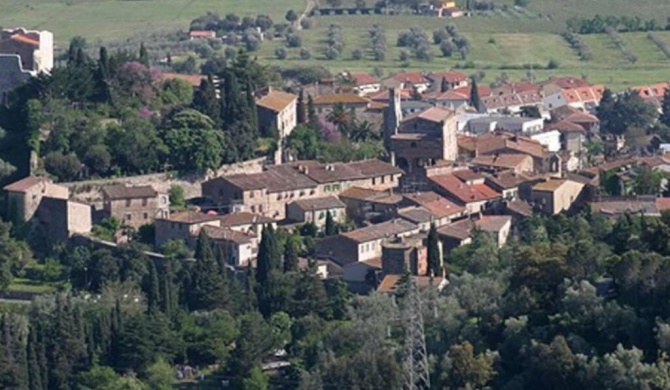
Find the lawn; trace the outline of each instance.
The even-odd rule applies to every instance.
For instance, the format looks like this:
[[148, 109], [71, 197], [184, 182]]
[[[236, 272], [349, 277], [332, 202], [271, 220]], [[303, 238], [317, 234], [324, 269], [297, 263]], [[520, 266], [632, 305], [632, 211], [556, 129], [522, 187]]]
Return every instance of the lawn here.
[[42, 294], [46, 294], [54, 292], [56, 289], [51, 285], [46, 283], [23, 278], [14, 278], [8, 288], [8, 291], [13, 292], [24, 292]]
[[306, 0], [257, 0], [253, 1], [243, 0], [0, 0], [0, 26], [23, 26], [36, 29], [45, 29], [54, 32], [57, 44], [64, 46], [73, 36], [80, 35], [86, 37], [89, 42], [123, 39], [144, 32], [187, 30], [191, 20], [209, 11], [217, 12], [222, 15], [235, 12], [238, 16], [268, 14], [276, 21], [283, 21], [287, 9], [293, 9], [300, 13], [305, 9]]

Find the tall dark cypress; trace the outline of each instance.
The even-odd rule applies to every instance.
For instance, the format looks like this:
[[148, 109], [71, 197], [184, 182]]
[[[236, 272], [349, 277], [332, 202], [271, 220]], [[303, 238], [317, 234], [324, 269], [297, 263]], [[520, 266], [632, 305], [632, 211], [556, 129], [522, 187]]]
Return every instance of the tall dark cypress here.
[[449, 90], [450, 88], [450, 86], [448, 82], [444, 76], [441, 81], [441, 84], [440, 91], [443, 93]]
[[42, 367], [39, 363], [37, 349], [38, 339], [37, 330], [33, 327], [30, 328], [27, 348], [28, 350], [28, 386], [29, 390], [44, 390], [45, 388], [42, 379], [43, 378]]
[[142, 42], [140, 46], [139, 53], [139, 62], [148, 67], [150, 66], [149, 58], [148, 53], [145, 46], [143, 42]]
[[284, 252], [284, 272], [292, 272], [298, 270], [298, 264], [299, 238], [294, 236], [289, 236], [286, 242]]
[[428, 270], [429, 275], [437, 276], [441, 275], [442, 271], [442, 260], [440, 254], [437, 231], [436, 225], [432, 223], [428, 234], [427, 241]]
[[258, 133], [258, 115], [257, 110], [254, 93], [254, 86], [252, 80], [249, 78], [247, 78], [245, 92], [246, 96], [246, 106], [247, 118], [246, 120], [254, 131], [256, 133]]
[[147, 299], [148, 311], [152, 313], [160, 310], [160, 291], [158, 277], [158, 273], [156, 268], [156, 264], [151, 260], [149, 263], [149, 272], [146, 276], [145, 287], [145, 292]]
[[160, 291], [161, 297], [160, 302], [161, 306], [161, 310], [167, 318], [171, 318], [175, 311], [175, 307], [178, 301], [177, 293], [178, 295], [177, 287], [175, 284], [175, 275], [173, 263], [176, 260], [168, 259], [164, 265], [164, 270], [160, 275]]
[[225, 70], [224, 75], [223, 102], [222, 101], [223, 112], [221, 113], [223, 126], [229, 128], [235, 125], [242, 120], [244, 120], [244, 110], [246, 103], [242, 98], [237, 75], [231, 70]]
[[307, 114], [306, 109], [307, 109], [304, 97], [304, 91], [301, 87], [298, 97], [296, 111], [297, 109], [296, 115], [297, 123], [300, 124], [305, 124], [307, 120]]
[[199, 88], [195, 91], [193, 100], [192, 107], [202, 113], [210, 117], [215, 123], [220, 124], [221, 118], [221, 103], [217, 100], [216, 89], [212, 75], [208, 75], [207, 80], [202, 80]]
[[227, 305], [227, 288], [215, 260], [211, 244], [207, 235], [203, 228], [199, 236], [195, 254], [196, 262], [194, 266], [191, 283], [192, 285], [189, 302], [189, 308], [192, 310], [210, 310], [216, 308], [225, 308]]
[[478, 92], [478, 88], [476, 80], [473, 77], [471, 80], [472, 84], [471, 87], [470, 102], [469, 100], [470, 105], [474, 108], [479, 112], [483, 109], [480, 97]]
[[313, 99], [311, 95], [308, 95], [307, 104], [307, 116], [308, 124], [315, 129], [319, 129], [319, 124], [317, 115], [316, 110], [314, 106]]
[[257, 272], [256, 276], [257, 286], [257, 296], [259, 311], [266, 317], [271, 314], [274, 299], [276, 294], [275, 287], [275, 273], [280, 267], [281, 257], [275, 233], [272, 225], [268, 224], [263, 230], [260, 246], [257, 259]]
[[329, 210], [326, 214], [325, 229], [325, 235], [327, 236], [331, 236], [337, 234], [336, 229], [335, 223], [332, 215]]
[[108, 85], [110, 74], [110, 62], [107, 49], [104, 46], [100, 48], [99, 57], [97, 69], [95, 75], [95, 79], [98, 99], [103, 102], [109, 102], [110, 100], [109, 85]]

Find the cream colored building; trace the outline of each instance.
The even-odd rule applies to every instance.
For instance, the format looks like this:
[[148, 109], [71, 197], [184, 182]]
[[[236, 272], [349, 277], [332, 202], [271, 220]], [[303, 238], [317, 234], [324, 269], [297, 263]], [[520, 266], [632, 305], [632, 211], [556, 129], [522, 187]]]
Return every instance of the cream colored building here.
[[556, 215], [563, 211], [570, 209], [575, 202], [579, 200], [583, 190], [584, 184], [575, 181], [563, 179], [550, 179], [536, 184], [532, 187], [531, 198], [531, 202], [544, 213], [548, 215]]

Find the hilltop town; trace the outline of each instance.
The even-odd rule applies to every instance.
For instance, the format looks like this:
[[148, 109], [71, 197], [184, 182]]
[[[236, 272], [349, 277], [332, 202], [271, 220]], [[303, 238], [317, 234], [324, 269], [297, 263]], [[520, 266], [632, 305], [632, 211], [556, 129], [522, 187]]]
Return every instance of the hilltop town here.
[[[616, 90], [577, 74], [483, 83], [482, 76], [455, 69], [423, 71], [408, 69], [383, 76], [350, 70], [308, 80], [283, 76], [240, 49], [233, 58], [202, 72], [176, 72], [161, 61], [154, 61], [143, 44], [136, 52], [99, 50], [94, 55], [74, 39], [66, 54], [55, 56], [53, 33], [16, 27], [2, 30], [0, 37], [0, 179], [3, 183], [0, 271], [0, 297], [13, 305], [31, 304], [29, 311], [2, 310], [0, 381], [1, 388], [100, 388], [96, 384], [136, 383], [141, 388], [195, 384], [244, 389], [291, 388], [414, 389], [667, 388], [668, 312], [667, 244], [670, 239], [670, 85], [665, 80]], [[467, 16], [454, 2], [430, 2], [419, 11], [442, 19]], [[224, 39], [205, 27], [188, 31], [189, 40]], [[313, 12], [349, 12], [343, 7], [320, 8]]]

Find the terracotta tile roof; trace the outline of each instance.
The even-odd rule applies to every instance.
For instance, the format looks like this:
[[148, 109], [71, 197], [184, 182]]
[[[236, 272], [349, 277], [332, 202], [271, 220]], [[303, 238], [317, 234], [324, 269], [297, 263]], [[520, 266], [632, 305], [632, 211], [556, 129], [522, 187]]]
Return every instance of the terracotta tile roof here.
[[262, 172], [253, 174], [240, 174], [225, 176], [221, 179], [226, 180], [245, 191], [252, 190], [267, 189], [268, 192], [277, 192], [316, 188], [317, 184], [314, 180], [303, 174], [298, 171], [297, 167], [282, 165], [277, 166], [273, 166]]
[[259, 224], [265, 224], [275, 222], [273, 219], [266, 217], [262, 215], [255, 214], [248, 212], [237, 212], [219, 216], [221, 223], [221, 227], [234, 227], [246, 225]]
[[470, 237], [473, 231], [476, 227], [486, 232], [493, 233], [499, 232], [506, 224], [511, 223], [512, 216], [483, 216], [477, 220], [467, 219], [443, 226], [438, 229], [438, 234], [444, 236], [456, 238], [460, 240], [464, 240]]
[[507, 107], [512, 106], [519, 106], [524, 103], [521, 99], [518, 94], [504, 94], [502, 95], [494, 95], [485, 97], [481, 97], [481, 101], [487, 109], [498, 109]]
[[563, 77], [552, 78], [540, 84], [544, 85], [543, 86], [552, 84], [557, 86], [563, 89], [567, 89], [579, 87], [587, 87], [591, 85], [586, 79], [569, 76], [565, 76]]
[[[373, 101], [377, 101], [388, 102], [389, 100], [389, 89], [384, 90], [366, 95], [367, 98]], [[413, 92], [411, 89], [401, 89], [399, 91], [401, 100], [408, 100], [412, 98]]]
[[610, 215], [616, 215], [628, 213], [638, 213], [642, 212], [648, 215], [657, 215], [660, 211], [657, 207], [659, 204], [662, 208], [665, 204], [665, 201], [658, 201], [659, 198], [651, 200], [647, 200], [631, 198], [606, 198], [605, 200], [590, 202], [591, 212], [600, 213]]
[[36, 185], [40, 184], [44, 182], [48, 182], [51, 180], [45, 177], [29, 176], [27, 177], [12, 183], [4, 187], [4, 190], [10, 192], [25, 192]]
[[192, 211], [184, 211], [182, 212], [172, 213], [169, 217], [164, 219], [168, 221], [181, 223], [194, 224], [212, 221], [218, 220], [221, 216], [214, 214], [209, 214], [200, 212]]
[[307, 199], [298, 200], [293, 202], [294, 204], [304, 211], [319, 210], [336, 209], [343, 208], [347, 206], [337, 198], [333, 196], [328, 196], [326, 197]]
[[530, 217], [533, 215], [533, 207], [528, 203], [524, 201], [520, 200], [515, 200], [506, 203], [506, 208], [510, 211], [523, 216]]
[[209, 226], [204, 226], [202, 229], [205, 233], [211, 240], [218, 241], [222, 241], [233, 242], [239, 245], [247, 244], [251, 243], [256, 236], [252, 233], [248, 233], [236, 231], [229, 228]]
[[500, 172], [493, 175], [486, 175], [486, 183], [491, 184], [494, 189], [504, 190], [516, 188], [522, 182], [522, 178], [511, 171], [503, 171], [505, 172]]
[[601, 100], [603, 91], [604, 91], [604, 86], [588, 86], [586, 87], [582, 87], [567, 89], [563, 89], [561, 92], [565, 101], [568, 103], [575, 103], [579, 102], [592, 103], [597, 103]]
[[391, 193], [387, 191], [379, 191], [377, 190], [359, 187], [351, 187], [339, 195], [340, 198], [366, 201], [383, 204], [397, 204], [403, 199], [401, 195]]
[[193, 30], [188, 32], [190, 37], [205, 38], [214, 38], [216, 37], [216, 33], [215, 31], [203, 30]]
[[556, 123], [552, 123], [545, 125], [545, 130], [556, 130], [562, 133], [578, 132], [583, 133], [585, 132], [585, 129], [581, 126], [575, 123], [565, 120]]
[[293, 94], [272, 89], [264, 96], [255, 102], [257, 105], [278, 113], [290, 106], [293, 102], [297, 100], [297, 96]]
[[458, 135], [457, 137], [457, 141], [458, 147], [467, 151], [474, 152], [477, 150], [477, 137], [468, 136], [462, 135]]
[[354, 81], [357, 86], [369, 85], [374, 84], [378, 84], [379, 80], [372, 76], [364, 72], [354, 72], [349, 75], [349, 79], [350, 78]]
[[207, 79], [207, 77], [202, 75], [195, 75], [185, 74], [171, 73], [167, 72], [161, 74], [160, 78], [164, 80], [169, 80], [178, 79], [184, 81], [188, 83], [194, 87], [200, 86], [201, 82]]
[[384, 175], [388, 175], [401, 174], [404, 172], [402, 170], [392, 165], [376, 159], [367, 159], [369, 160], [364, 160], [352, 162], [347, 164], [350, 167], [358, 171], [363, 175], [369, 178]]
[[430, 191], [430, 192], [411, 194], [406, 194], [405, 197], [411, 202], [424, 208], [438, 218], [447, 217], [462, 213], [465, 209], [465, 208], [454, 203], [434, 192]]
[[534, 157], [541, 158], [545, 156], [545, 148], [538, 142], [525, 137], [503, 133], [489, 133], [476, 138], [476, 148], [478, 155], [484, 154], [497, 153], [505, 150], [506, 149], [519, 153], [528, 154]]
[[23, 34], [14, 34], [16, 35], [12, 35], [10, 39], [15, 41], [37, 47], [39, 47], [39, 40], [34, 39], [27, 36]]
[[469, 169], [459, 169], [453, 171], [452, 174], [462, 181], [464, 182], [475, 181], [480, 181], [484, 179], [484, 177], [481, 173], [475, 172]]
[[425, 208], [416, 206], [402, 209], [398, 211], [398, 216], [411, 222], [417, 224], [421, 223], [430, 222], [438, 217]]
[[402, 219], [394, 219], [382, 223], [369, 226], [341, 234], [342, 236], [359, 243], [367, 242], [377, 240], [388, 237], [392, 237], [397, 234], [407, 233], [414, 230], [418, 230], [418, 226]]
[[421, 84], [427, 84], [431, 82], [423, 73], [419, 72], [401, 72], [395, 74], [390, 77], [397, 81], [414, 85]]
[[439, 91], [426, 94], [423, 95], [423, 100], [442, 102], [458, 101], [469, 100], [468, 96], [462, 93], [457, 92], [453, 90], [449, 90], [445, 92], [439, 92]]
[[417, 117], [424, 120], [431, 122], [439, 123], [443, 122], [447, 119], [454, 115], [454, 111], [446, 109], [437, 107], [433, 107], [425, 110], [419, 113]]
[[319, 95], [313, 98], [313, 105], [332, 105], [340, 103], [343, 104], [358, 104], [363, 105], [368, 104], [370, 100], [368, 98], [362, 97], [354, 93], [342, 93], [338, 94], [333, 93], [329, 94]]
[[460, 83], [468, 80], [468, 76], [464, 73], [456, 71], [439, 71], [437, 72], [433, 72], [429, 74], [429, 78], [436, 82], [440, 80], [445, 79], [450, 83]]
[[141, 198], [151, 198], [155, 197], [159, 194], [151, 185], [139, 186], [112, 185], [114, 186], [107, 186], [102, 189], [103, 196], [112, 200], [126, 199]]
[[554, 192], [564, 185], [568, 180], [558, 179], [550, 179], [545, 181], [537, 183], [533, 187], [533, 191], [550, 192]]
[[575, 113], [568, 115], [565, 119], [565, 121], [567, 121], [575, 123], [587, 123], [591, 124], [592, 123], [600, 123], [600, 120], [595, 116], [587, 113], [581, 112], [575, 112]]
[[515, 169], [520, 165], [526, 163], [531, 157], [526, 154], [514, 154], [503, 153], [496, 155], [485, 155], [479, 156], [475, 158], [471, 161], [472, 164], [479, 165], [494, 167], [499, 168], [508, 168]]
[[444, 175], [441, 175], [429, 177], [429, 181], [443, 189], [449, 194], [457, 199], [464, 204], [495, 199], [501, 197], [501, 194], [485, 184], [466, 185], [453, 174], [448, 174]]
[[[482, 85], [478, 85], [477, 88], [480, 98], [485, 97], [491, 96], [492, 92], [491, 88], [487, 86]], [[468, 97], [469, 100], [471, 93], [471, 86], [465, 86], [463, 87], [455, 88], [453, 91], [464, 95]]]
[[643, 86], [632, 87], [631, 90], [638, 92], [640, 96], [644, 99], [661, 98], [665, 96], [665, 91], [670, 85], [669, 83], [660, 83], [656, 84]]

